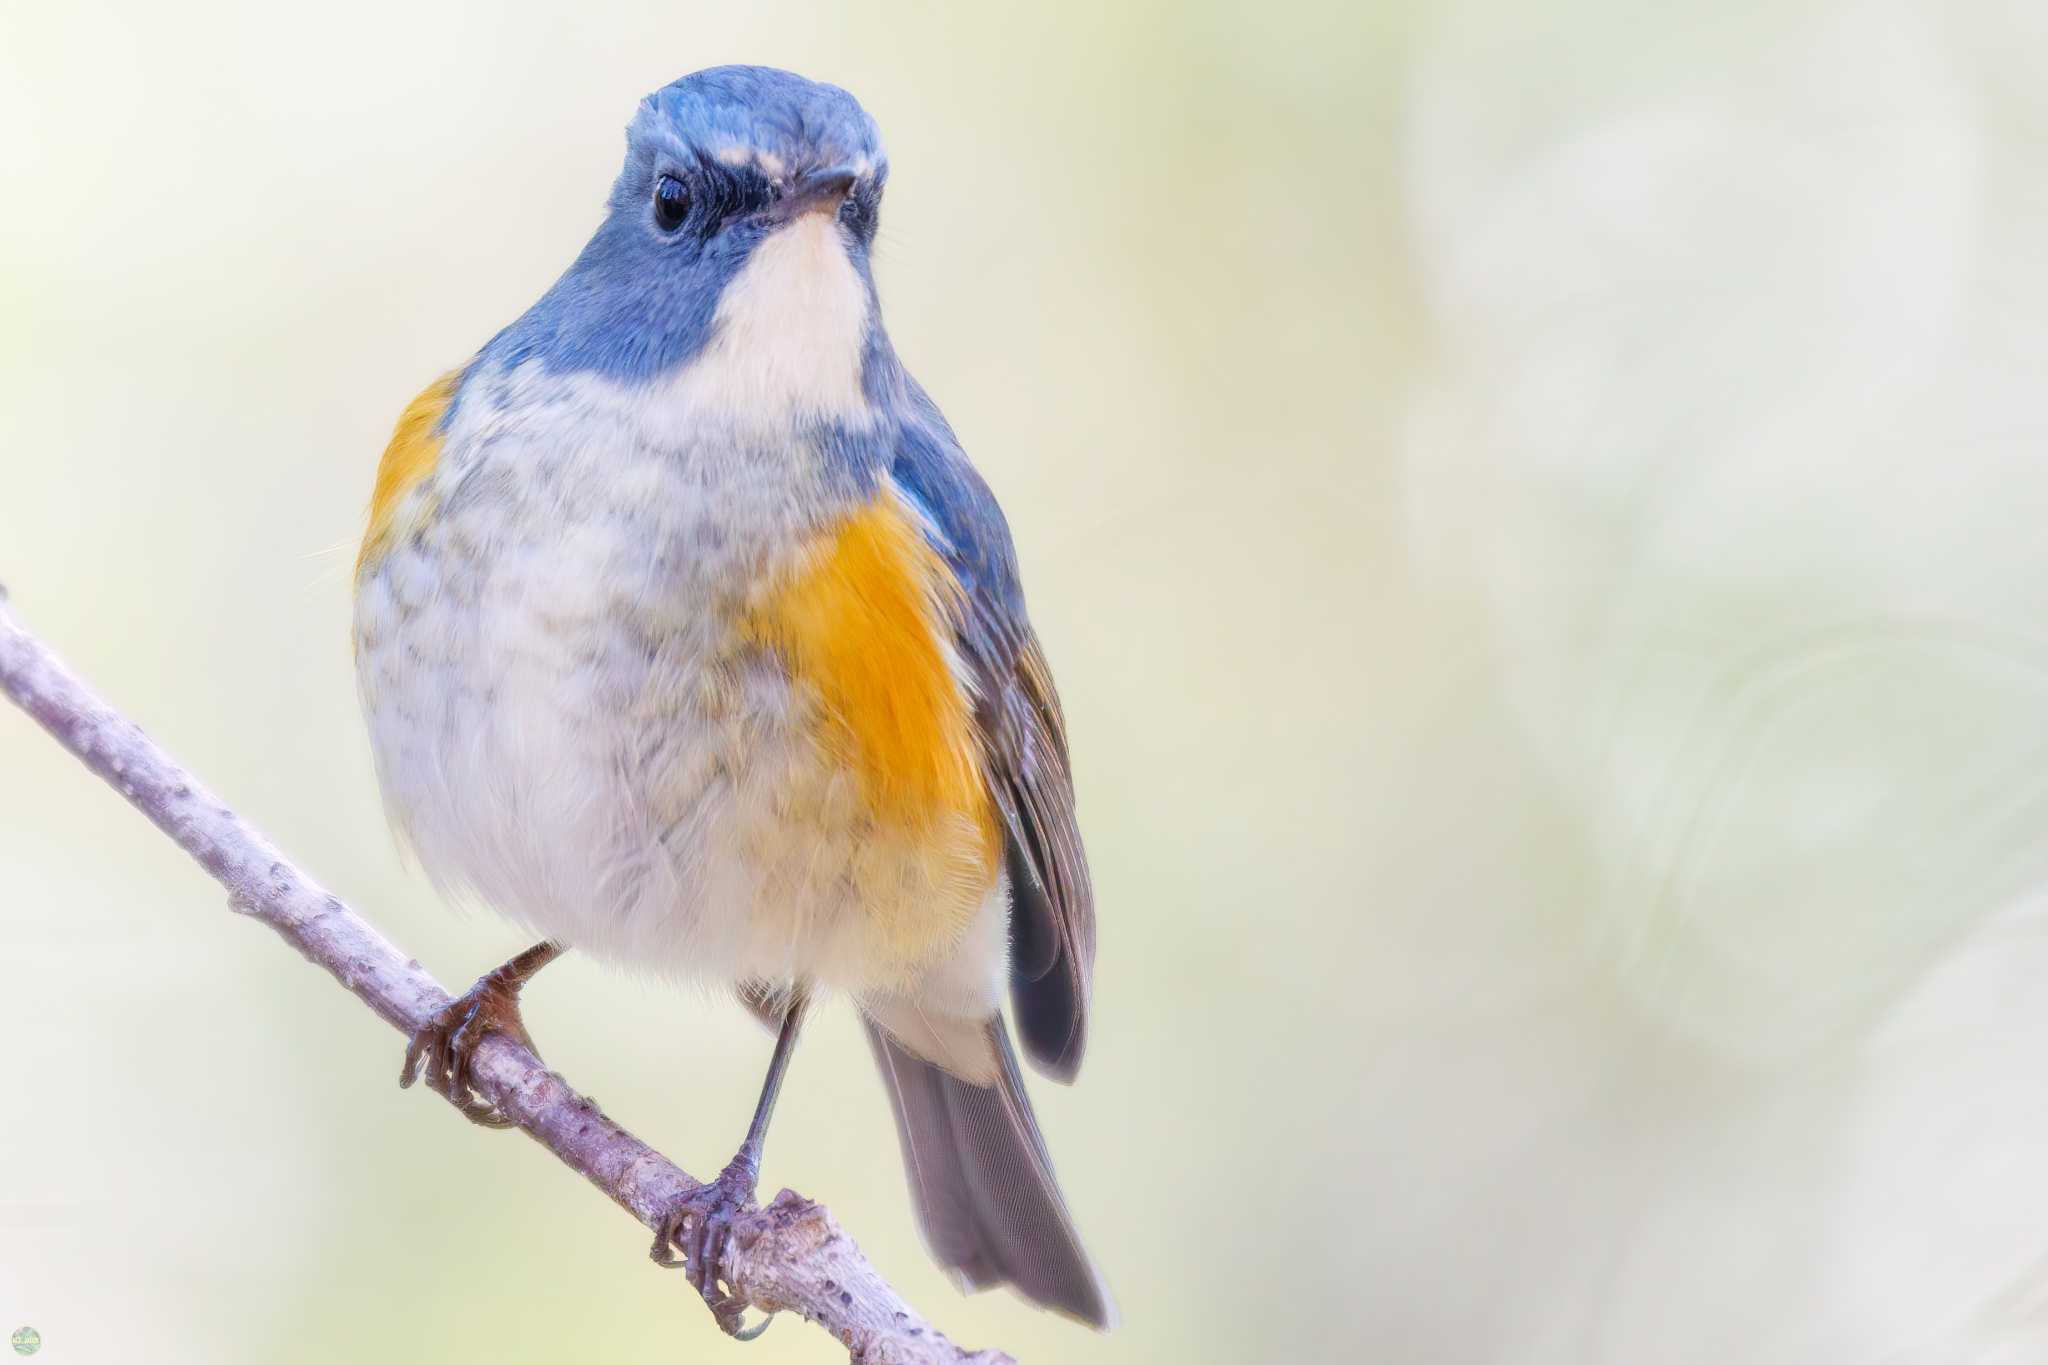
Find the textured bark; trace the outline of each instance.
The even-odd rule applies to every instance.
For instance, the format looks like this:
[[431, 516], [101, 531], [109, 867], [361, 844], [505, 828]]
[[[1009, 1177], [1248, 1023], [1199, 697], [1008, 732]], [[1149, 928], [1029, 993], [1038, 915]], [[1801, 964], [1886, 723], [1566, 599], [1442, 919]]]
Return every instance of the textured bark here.
[[[450, 996], [431, 976], [337, 898], [317, 885], [128, 721], [93, 693], [16, 620], [0, 593], [0, 690], [204, 867], [228, 892], [232, 908], [268, 925], [402, 1033], [408, 1036], [450, 1002]], [[883, 1279], [826, 1210], [788, 1191], [736, 1222], [725, 1270], [733, 1292], [759, 1311], [796, 1313], [830, 1331], [858, 1365], [1015, 1365], [1007, 1354], [957, 1348], [919, 1316]], [[658, 1225], [664, 1211], [699, 1182], [619, 1126], [520, 1045], [491, 1034], [475, 1053], [475, 1087], [517, 1125], [651, 1229]]]

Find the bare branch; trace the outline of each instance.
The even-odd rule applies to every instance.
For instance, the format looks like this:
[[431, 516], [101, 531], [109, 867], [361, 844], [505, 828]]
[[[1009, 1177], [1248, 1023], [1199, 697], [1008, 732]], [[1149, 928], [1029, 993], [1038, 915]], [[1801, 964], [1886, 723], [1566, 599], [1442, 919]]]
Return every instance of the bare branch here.
[[[14, 618], [0, 593], [0, 689], [88, 767], [111, 785], [227, 888], [233, 908], [270, 926], [389, 1023], [408, 1036], [451, 1001], [441, 985], [336, 897], [319, 887], [128, 721], [94, 694]], [[735, 1295], [759, 1310], [795, 1312], [831, 1332], [857, 1365], [1015, 1365], [1006, 1353], [963, 1351], [929, 1326], [883, 1279], [826, 1210], [788, 1191], [736, 1222], [724, 1271]], [[475, 1087], [505, 1115], [652, 1230], [676, 1199], [699, 1186], [687, 1173], [607, 1118], [523, 1046], [491, 1034], [475, 1053]]]

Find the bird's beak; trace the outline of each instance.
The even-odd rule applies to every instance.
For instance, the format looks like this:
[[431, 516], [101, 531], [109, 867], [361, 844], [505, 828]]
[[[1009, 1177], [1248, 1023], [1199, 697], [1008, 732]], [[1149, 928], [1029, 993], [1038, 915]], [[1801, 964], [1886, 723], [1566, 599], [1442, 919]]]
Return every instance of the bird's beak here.
[[836, 213], [859, 177], [856, 172], [844, 167], [824, 167], [801, 172], [793, 178], [773, 208], [774, 216], [783, 221], [791, 221], [809, 212]]

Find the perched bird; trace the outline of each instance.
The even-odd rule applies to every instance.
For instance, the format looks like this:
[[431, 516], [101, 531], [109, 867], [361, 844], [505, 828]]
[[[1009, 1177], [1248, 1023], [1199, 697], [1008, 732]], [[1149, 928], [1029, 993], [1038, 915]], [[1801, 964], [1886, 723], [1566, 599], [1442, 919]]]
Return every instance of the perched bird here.
[[969, 1286], [1000, 1284], [1098, 1327], [1115, 1311], [1066, 1209], [1021, 1081], [1001, 1007], [1008, 997], [1026, 1058], [1061, 1082], [1076, 1074], [1085, 1040], [1096, 932], [1059, 704], [1025, 608], [1006, 520], [937, 408], [900, 362], [884, 329], [869, 261], [888, 167], [874, 121], [846, 91], [770, 68], [724, 66], [686, 76], [641, 101], [603, 222], [567, 272], [528, 311], [408, 406], [382, 459], [356, 573], [354, 655], [378, 776], [395, 824], [440, 887], [489, 904], [543, 940], [480, 981], [409, 1047], [405, 1063], [479, 1122], [503, 1122], [467, 1083], [470, 1051], [493, 1029], [528, 1041], [515, 1001], [522, 982], [566, 949], [683, 979], [728, 983], [779, 1035], [751, 1128], [721, 1177], [675, 1210], [655, 1242], [656, 1259], [681, 1265], [730, 1330], [736, 1318], [718, 1267], [731, 1219], [751, 1203], [766, 1126], [808, 1001], [833, 992], [858, 1008], [891, 1098], [917, 1213], [933, 1255]]

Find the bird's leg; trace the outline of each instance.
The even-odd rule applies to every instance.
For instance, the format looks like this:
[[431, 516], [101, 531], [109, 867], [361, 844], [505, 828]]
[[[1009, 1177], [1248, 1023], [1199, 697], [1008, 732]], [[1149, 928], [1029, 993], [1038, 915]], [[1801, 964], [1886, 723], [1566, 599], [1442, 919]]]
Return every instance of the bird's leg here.
[[400, 1084], [405, 1087], [422, 1078], [429, 1088], [449, 1099], [465, 1116], [484, 1127], [510, 1127], [512, 1122], [474, 1090], [470, 1080], [473, 1052], [487, 1034], [497, 1032], [535, 1050], [520, 1014], [516, 996], [527, 980], [565, 951], [560, 944], [544, 940], [484, 976], [412, 1036], [403, 1060]]
[[663, 1266], [684, 1265], [688, 1279], [704, 1298], [724, 1330], [738, 1336], [742, 1307], [720, 1288], [726, 1246], [733, 1220], [753, 1204], [764, 1140], [809, 999], [801, 985], [791, 992], [783, 1014], [775, 1047], [751, 1123], [737, 1153], [714, 1181], [697, 1187], [678, 1200], [659, 1225], [650, 1255]]

